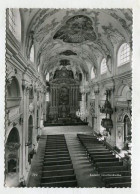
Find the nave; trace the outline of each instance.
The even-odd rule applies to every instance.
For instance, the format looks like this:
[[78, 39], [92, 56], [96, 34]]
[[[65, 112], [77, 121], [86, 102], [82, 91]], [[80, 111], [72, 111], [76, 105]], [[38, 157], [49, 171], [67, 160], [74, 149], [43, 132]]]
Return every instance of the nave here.
[[[31, 170], [28, 187], [39, 187], [37, 186], [46, 187], [110, 187], [131, 187], [131, 168], [127, 162], [123, 160], [118, 154], [109, 148], [105, 142], [99, 141], [99, 138], [91, 133], [90, 127], [76, 126], [76, 132], [72, 131], [74, 129], [68, 130], [71, 126], [67, 127], [58, 128], [54, 127], [50, 130], [45, 128], [43, 134], [40, 139], [38, 151], [33, 160]], [[86, 129], [88, 128], [88, 132], [84, 132], [81, 128]], [[55, 129], [56, 134], [50, 133]]]
[[[132, 113], [132, 47], [133, 43], [132, 38], [132, 9], [45, 9], [10, 8], [6, 10], [6, 52], [5, 59], [6, 63], [5, 96], [5, 165], [5, 178], [4, 183], [5, 187], [49, 187], [53, 186], [80, 187], [115, 187], [130, 187], [130, 177], [132, 134]], [[111, 178], [98, 176], [103, 173], [107, 173], [111, 170]], [[114, 176], [112, 179], [112, 173], [119, 173], [122, 177]], [[128, 167], [124, 164], [128, 162]]]

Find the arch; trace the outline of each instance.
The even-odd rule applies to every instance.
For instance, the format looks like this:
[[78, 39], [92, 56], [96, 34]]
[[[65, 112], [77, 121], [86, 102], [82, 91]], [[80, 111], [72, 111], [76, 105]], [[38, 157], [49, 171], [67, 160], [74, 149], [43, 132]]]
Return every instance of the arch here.
[[37, 122], [36, 126], [38, 129], [39, 125], [38, 127], [39, 123], [39, 110], [37, 108]]
[[9, 159], [11, 160], [8, 160], [8, 173], [15, 172], [16, 172], [17, 164], [17, 160], [13, 159]]
[[18, 130], [15, 126], [14, 128], [12, 128], [9, 134], [7, 139], [7, 143], [20, 143], [20, 138]]
[[117, 59], [117, 65], [118, 67], [123, 65], [129, 62], [130, 62], [130, 57], [131, 57], [130, 53], [131, 55], [131, 50], [129, 44], [128, 43], [125, 43], [121, 44], [121, 45], [118, 50]]
[[49, 71], [46, 75], [46, 80], [49, 81], [50, 77]]
[[32, 115], [30, 115], [28, 121], [28, 142], [31, 146], [32, 148], [32, 142], [33, 136], [32, 138], [33, 134], [33, 119]]
[[16, 77], [12, 77], [12, 78], [8, 80], [8, 82], [6, 86], [7, 90], [6, 99], [6, 108], [11, 108], [17, 106], [21, 105], [20, 104], [21, 97], [20, 96], [20, 86], [18, 81]]
[[91, 79], [94, 79], [95, 77], [94, 68], [92, 66], [91, 73]]
[[129, 116], [126, 114], [124, 117], [124, 121], [123, 119], [124, 123], [124, 142], [126, 142], [126, 141], [129, 135], [130, 137], [131, 135], [131, 122]]
[[17, 9], [10, 8], [9, 10], [8, 8], [8, 14], [9, 24], [9, 28], [12, 33], [19, 42], [21, 42], [21, 18], [20, 14], [19, 9], [15, 8]]
[[19, 83], [16, 77], [14, 76], [13, 75], [11, 83], [8, 85], [7, 86], [7, 97], [20, 97], [20, 90]]
[[30, 54], [29, 58], [31, 62], [34, 62], [34, 45], [33, 43], [30, 50]]
[[13, 127], [10, 132], [7, 139], [6, 146], [5, 156], [6, 158], [6, 165], [7, 173], [15, 173], [19, 172], [19, 168], [18, 170], [19, 164], [19, 157], [20, 153], [19, 152], [20, 142], [20, 138], [18, 129], [15, 127]]
[[79, 81], [82, 82], [83, 78], [82, 73], [79, 73]]
[[124, 101], [132, 100], [131, 99], [131, 93], [130, 86], [127, 84], [120, 84], [116, 90], [116, 95], [118, 96], [119, 100]]
[[106, 59], [104, 57], [101, 62], [101, 66], [100, 71], [101, 75], [106, 73], [107, 72], [107, 68]]

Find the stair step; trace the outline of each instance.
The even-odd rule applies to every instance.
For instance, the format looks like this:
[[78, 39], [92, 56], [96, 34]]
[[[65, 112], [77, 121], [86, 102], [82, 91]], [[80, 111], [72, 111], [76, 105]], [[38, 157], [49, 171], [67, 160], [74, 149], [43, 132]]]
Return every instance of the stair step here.
[[45, 155], [51, 155], [62, 154], [66, 154], [70, 152], [66, 151], [61, 151], [57, 150], [59, 151], [53, 151], [55, 152], [49, 151], [45, 151]]
[[59, 176], [45, 177], [42, 177], [41, 182], [44, 183], [58, 182], [63, 181], [69, 181], [76, 180], [76, 176], [74, 173], [73, 175], [69, 175]]
[[48, 145], [44, 148], [49, 148], [47, 149], [51, 148], [54, 149], [55, 148], [59, 148], [57, 149], [62, 148], [67, 148], [67, 145], [56, 145], [50, 146], [52, 145]]
[[43, 166], [49, 166], [62, 165], [71, 164], [71, 160], [66, 160], [62, 161], [57, 161], [51, 162], [53, 161], [47, 162], [47, 161], [43, 163]]
[[107, 152], [112, 153], [108, 150], [97, 150], [99, 151], [94, 150], [96, 151], [91, 151], [90, 154], [101, 153], [109, 153]]
[[102, 167], [115, 166], [123, 166], [123, 162], [97, 162], [96, 165], [97, 169], [98, 167]]
[[50, 162], [59, 161], [57, 162], [64, 160], [70, 160], [70, 156], [68, 157], [58, 157], [60, 158], [56, 157], [48, 158], [44, 158], [44, 161]]
[[103, 159], [110, 158], [114, 159], [116, 157], [113, 155], [105, 155], [107, 156], [101, 155], [96, 155], [92, 157], [93, 161], [95, 160], [93, 159]]
[[114, 183], [118, 183], [131, 182], [131, 177], [129, 176], [123, 176], [121, 177], [113, 177], [105, 178], [104, 181], [106, 185], [109, 184]]
[[59, 165], [47, 166], [43, 166], [43, 170], [45, 171], [58, 170], [69, 169], [73, 169], [73, 165], [72, 164], [68, 164], [66, 165]]
[[52, 154], [48, 155], [50, 154], [44, 155], [44, 159], [47, 158], [45, 159], [50, 158], [56, 158], [69, 157], [69, 151], [68, 153], [62, 154], [57, 154], [53, 155], [55, 154]]
[[86, 147], [87, 150], [92, 151], [90, 150], [100, 149], [98, 148], [102, 149], [105, 148], [106, 150], [106, 147], [101, 145], [97, 146], [90, 147], [92, 146], [89, 147]]
[[123, 171], [127, 170], [127, 167], [123, 166], [112, 166], [114, 167], [110, 166], [112, 167], [99, 167], [98, 169], [99, 173], [110, 172], [116, 171], [125, 170]]
[[54, 142], [50, 141], [52, 142], [48, 142], [47, 141], [46, 146], [53, 146], [51, 147], [56, 146], [66, 146], [66, 142]]
[[131, 182], [127, 182], [123, 183], [114, 183], [108, 184], [108, 187], [111, 188], [117, 188], [115, 187], [124, 188], [122, 187], [126, 188], [129, 187], [130, 189], [131, 185]]
[[54, 176], [60, 176], [69, 175], [73, 175], [74, 174], [74, 170], [72, 168], [70, 169], [59, 170], [47, 171], [42, 171], [42, 176], [47, 176], [45, 177]]
[[45, 148], [47, 149], [45, 151], [49, 152], [50, 150], [50, 152], [63, 151], [68, 151], [68, 149], [66, 148], [53, 148], [55, 149], [50, 148]]
[[42, 182], [41, 187], [76, 187], [77, 185], [77, 181], [75, 180], [71, 180], [73, 181], [63, 181], [59, 182], [47, 183], [43, 183]]
[[98, 155], [103, 155], [112, 154], [112, 152], [108, 151], [104, 152], [93, 152], [92, 154], [90, 153], [91, 156]]
[[106, 179], [106, 174], [108, 177], [108, 175], [112, 176], [110, 175], [116, 175], [127, 176], [131, 176], [131, 171], [125, 171], [121, 170], [123, 171], [116, 171], [110, 172], [106, 172], [102, 174], [102, 178], [104, 178], [105, 177]]
[[119, 158], [103, 158], [101, 159], [94, 159], [94, 163], [99, 162], [112, 162], [119, 161]]

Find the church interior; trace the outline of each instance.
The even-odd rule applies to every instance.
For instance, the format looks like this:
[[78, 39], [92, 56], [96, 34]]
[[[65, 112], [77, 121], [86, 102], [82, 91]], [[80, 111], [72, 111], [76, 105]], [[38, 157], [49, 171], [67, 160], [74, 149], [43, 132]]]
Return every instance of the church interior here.
[[6, 10], [6, 70], [5, 105], [5, 187], [94, 187], [103, 188], [101, 187], [114, 188], [131, 187], [131, 126], [132, 110], [131, 106], [132, 98], [132, 29], [132, 9], [36, 9], [15, 9], [11, 8]]

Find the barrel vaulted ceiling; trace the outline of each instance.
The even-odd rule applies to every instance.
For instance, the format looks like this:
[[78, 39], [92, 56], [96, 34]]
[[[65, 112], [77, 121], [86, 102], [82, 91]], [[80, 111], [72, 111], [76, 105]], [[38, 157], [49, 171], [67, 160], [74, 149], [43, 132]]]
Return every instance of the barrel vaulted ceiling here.
[[52, 71], [61, 65], [62, 65], [62, 61], [69, 61], [69, 67], [77, 69], [77, 71], [88, 72], [90, 71], [90, 66], [94, 67], [95, 71], [98, 70], [99, 63], [103, 57], [112, 59], [115, 45], [125, 41], [129, 43], [131, 42], [132, 26], [132, 13], [130, 9], [20, 9], [23, 23], [24, 30], [23, 33], [23, 40], [25, 47], [25, 52], [28, 58], [33, 43], [35, 48], [35, 62], [37, 66], [39, 65], [41, 71], [46, 74], [48, 72]]

